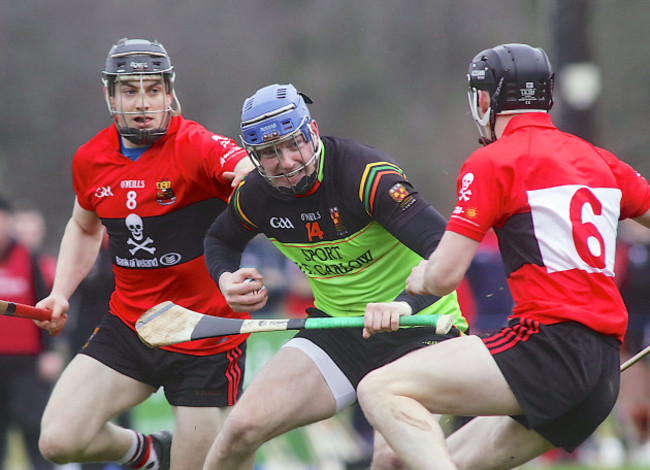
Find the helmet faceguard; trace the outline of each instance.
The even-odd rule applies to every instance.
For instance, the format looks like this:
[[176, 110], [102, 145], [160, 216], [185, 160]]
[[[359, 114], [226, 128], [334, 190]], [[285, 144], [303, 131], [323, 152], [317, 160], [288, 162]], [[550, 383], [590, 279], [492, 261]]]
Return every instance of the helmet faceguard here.
[[[307, 105], [312, 103], [310, 98], [298, 92], [292, 84], [281, 85], [275, 84], [260, 89], [244, 102], [242, 109], [240, 137], [258, 171], [271, 186], [286, 194], [306, 194], [315, 182], [319, 171], [321, 149], [320, 140], [315, 132]], [[298, 168], [285, 168], [280, 157], [279, 148], [285, 145], [300, 152], [302, 163]], [[275, 156], [281, 170], [275, 174], [270, 174], [261, 163], [261, 154]], [[292, 179], [302, 171], [306, 174], [298, 181], [293, 183]], [[310, 165], [314, 166], [310, 172]]]
[[[111, 116], [120, 135], [136, 145], [150, 145], [167, 133], [172, 116], [180, 113], [180, 104], [175, 94], [173, 66], [164, 47], [156, 41], [123, 38], [111, 48], [106, 60], [105, 69], [102, 73], [102, 80], [106, 89], [105, 98]], [[116, 93], [126, 84], [139, 90], [140, 101], [137, 106], [125, 111], [122, 93]], [[163, 87], [159, 103], [146, 97], [147, 87], [151, 81], [160, 81]], [[161, 118], [156, 128], [145, 129], [133, 125], [133, 121], [152, 119]]]
[[[485, 145], [497, 139], [494, 129], [496, 116], [526, 112], [548, 112], [554, 103], [552, 98], [554, 74], [546, 53], [540, 48], [534, 48], [525, 44], [504, 44], [483, 51], [476, 55], [470, 64], [468, 74], [468, 96], [470, 110], [481, 135], [479, 142]], [[478, 90], [488, 91], [490, 98], [490, 106], [483, 116], [479, 106]]]

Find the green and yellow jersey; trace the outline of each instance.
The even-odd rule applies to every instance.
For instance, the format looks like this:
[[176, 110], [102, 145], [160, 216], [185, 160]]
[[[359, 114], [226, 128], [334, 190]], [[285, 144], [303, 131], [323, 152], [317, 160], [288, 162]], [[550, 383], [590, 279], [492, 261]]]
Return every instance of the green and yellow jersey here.
[[227, 209], [212, 226], [206, 238], [206, 263], [215, 280], [223, 271], [236, 271], [239, 262], [226, 253], [241, 253], [249, 240], [259, 233], [266, 235], [284, 255], [295, 263], [308, 277], [314, 295], [316, 307], [332, 316], [363, 316], [368, 303], [407, 300], [418, 314], [444, 313], [456, 316], [455, 326], [462, 331], [467, 331], [467, 323], [461, 314], [455, 292], [437, 300], [433, 297], [423, 304], [421, 300], [413, 302], [404, 292], [405, 282], [412, 269], [437, 246], [447, 223], [415, 190], [402, 170], [391, 157], [376, 149], [345, 139], [323, 137], [320, 171], [316, 185], [306, 195], [292, 196], [282, 194], [267, 183], [257, 171], [251, 172], [234, 191]]

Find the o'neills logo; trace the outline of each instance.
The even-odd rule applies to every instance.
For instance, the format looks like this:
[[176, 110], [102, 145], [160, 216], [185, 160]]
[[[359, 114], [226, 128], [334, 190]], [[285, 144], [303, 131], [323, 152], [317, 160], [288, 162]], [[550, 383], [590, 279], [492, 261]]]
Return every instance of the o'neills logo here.
[[124, 180], [120, 182], [120, 187], [124, 189], [141, 189], [145, 187], [145, 181], [143, 180]]

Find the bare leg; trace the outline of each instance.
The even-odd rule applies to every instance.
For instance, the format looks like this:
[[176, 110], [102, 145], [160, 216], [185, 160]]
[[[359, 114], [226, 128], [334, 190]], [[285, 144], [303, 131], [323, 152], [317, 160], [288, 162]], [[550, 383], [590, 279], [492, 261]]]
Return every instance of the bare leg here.
[[521, 465], [553, 448], [553, 445], [533, 430], [529, 430], [508, 416], [482, 416], [474, 419], [450, 436], [446, 441], [458, 470], [501, 470], [510, 469]]
[[205, 463], [204, 470], [237, 470], [252, 469], [257, 449], [265, 442], [292, 429], [333, 416], [336, 410], [335, 400], [326, 382], [314, 362], [301, 350], [290, 347], [281, 348], [257, 374], [227, 418], [223, 428], [211, 448]]
[[56, 384], [42, 417], [41, 432], [39, 446], [42, 454], [48, 459], [56, 463], [117, 461], [128, 451], [131, 440], [131, 432], [109, 422], [112, 418], [142, 402], [154, 392], [153, 388], [115, 371], [86, 355], [77, 355], [68, 365]]
[[[396, 454], [381, 434], [375, 431], [374, 433], [373, 446], [373, 453], [371, 466], [371, 470], [398, 470], [405, 469], [404, 463]], [[434, 418], [440, 423], [440, 415], [434, 415]], [[441, 427], [444, 429], [441, 422]]]
[[371, 470], [395, 470], [404, 469], [403, 463], [399, 457], [395, 453], [380, 433], [375, 431], [373, 442], [373, 452]]
[[226, 417], [230, 411], [231, 407], [222, 408], [210, 407], [173, 407], [175, 422], [174, 438], [172, 442], [171, 457], [171, 469], [198, 469], [202, 468], [211, 445], [222, 427]]
[[445, 443], [444, 435], [435, 416], [431, 414], [479, 415], [484, 414], [517, 414], [521, 412], [518, 404], [496, 364], [478, 337], [467, 336], [449, 340], [411, 353], [367, 375], [358, 387], [358, 398], [370, 422], [384, 437], [403, 462], [406, 468], [417, 470], [429, 470], [432, 462], [436, 461], [436, 468], [444, 470], [456, 468]]

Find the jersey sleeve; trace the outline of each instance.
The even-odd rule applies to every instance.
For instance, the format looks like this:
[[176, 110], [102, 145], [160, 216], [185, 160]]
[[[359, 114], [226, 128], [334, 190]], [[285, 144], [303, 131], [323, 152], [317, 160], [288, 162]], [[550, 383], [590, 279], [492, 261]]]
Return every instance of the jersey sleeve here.
[[[393, 162], [385, 161], [367, 163], [363, 169], [359, 186], [359, 198], [367, 213], [389, 231], [394, 234], [414, 219], [424, 210], [432, 206], [423, 198], [413, 186], [402, 169]], [[438, 218], [434, 216], [427, 222], [434, 222], [430, 224], [420, 224], [423, 231], [431, 224], [434, 231], [444, 231], [445, 221], [442, 215]]]
[[639, 217], [650, 209], [650, 186], [645, 178], [631, 167], [608, 152], [603, 151], [608, 160], [609, 165], [613, 172], [622, 193], [620, 219]]
[[240, 161], [244, 158], [248, 157], [247, 151], [243, 148], [237, 145], [235, 141], [227, 137], [216, 135], [218, 134], [213, 134], [212, 139], [216, 141], [221, 148], [221, 153], [219, 161], [221, 168], [225, 171], [232, 172]]
[[247, 244], [257, 233], [244, 227], [241, 223], [233, 207], [229, 205], [224, 212], [220, 214], [212, 225], [208, 230], [204, 239], [204, 250], [205, 262], [209, 272], [214, 281], [218, 284], [218, 280], [224, 272], [233, 272], [239, 269], [242, 254]]
[[88, 186], [87, 182], [89, 173], [85, 161], [81, 157], [81, 148], [75, 155], [72, 162], [72, 175], [73, 187], [79, 204], [84, 210], [93, 211], [95, 210], [91, 202], [90, 193], [87, 187]]
[[474, 153], [462, 166], [457, 179], [457, 195], [456, 205], [448, 222], [447, 229], [477, 241], [481, 241], [490, 228], [498, 224], [499, 213], [503, 213], [502, 207], [507, 199], [512, 186], [511, 178], [514, 173], [502, 165], [499, 170], [485, 154]]
[[223, 172], [233, 172], [237, 164], [244, 158], [248, 157], [246, 150], [237, 145], [233, 139], [205, 130], [200, 135], [201, 142], [200, 144], [202, 153], [204, 156], [203, 163], [205, 172], [211, 177], [228, 188], [228, 193], [230, 193], [230, 182], [223, 177]]

